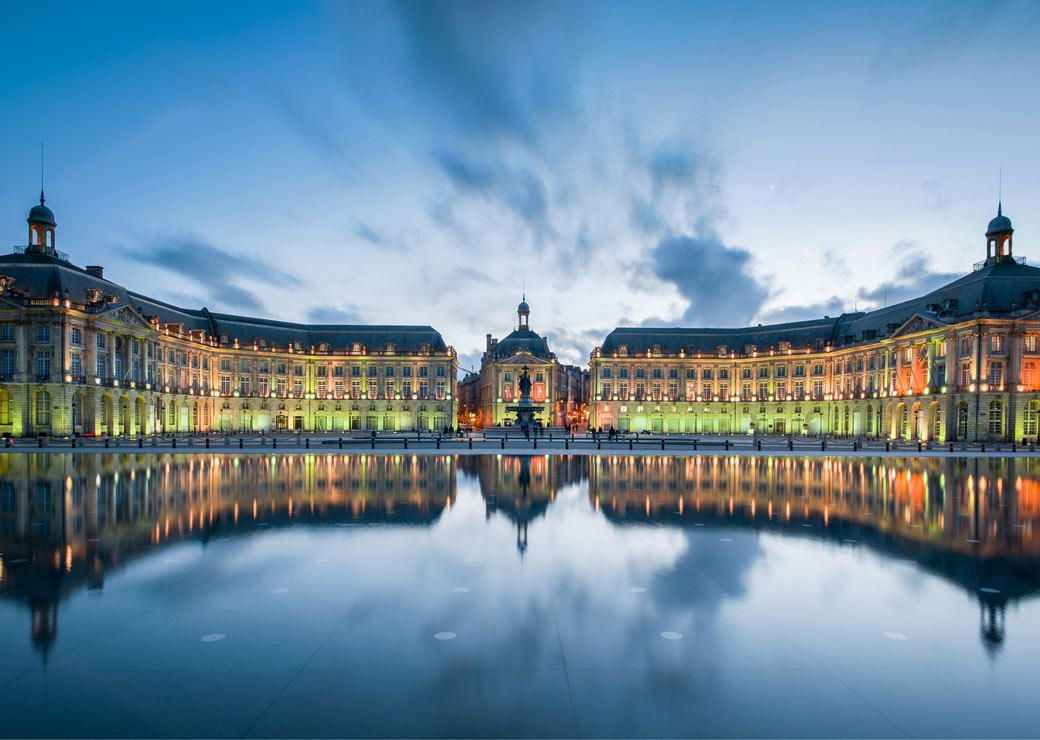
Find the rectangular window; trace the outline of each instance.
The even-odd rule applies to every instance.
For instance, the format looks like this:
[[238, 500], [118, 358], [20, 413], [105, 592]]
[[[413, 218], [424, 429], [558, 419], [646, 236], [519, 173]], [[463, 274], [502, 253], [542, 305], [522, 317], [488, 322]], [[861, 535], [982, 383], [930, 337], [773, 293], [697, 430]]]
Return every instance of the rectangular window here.
[[817, 399], [822, 398], [823, 394], [823, 381], [814, 381], [813, 386], [813, 396]]
[[402, 394], [405, 399], [410, 398], [412, 394], [412, 385], [410, 381], [404, 381], [402, 384]]
[[38, 325], [37, 340], [39, 342], [46, 342], [50, 341], [50, 325]]
[[316, 383], [316, 393], [318, 398], [324, 398], [327, 394], [327, 382], [324, 380], [318, 380]]
[[786, 397], [787, 393], [786, 386], [786, 382], [782, 381], [776, 383], [775, 387], [776, 391], [776, 397], [779, 399]]
[[250, 364], [248, 360], [243, 359], [240, 363], [240, 372], [245, 373], [250, 373]]
[[759, 400], [765, 399], [768, 395], [768, 383], [759, 383], [758, 388], [758, 396]]
[[37, 356], [36, 375], [40, 378], [45, 378], [50, 375], [51, 363], [51, 352], [48, 350], [42, 350], [37, 352]]
[[300, 380], [293, 380], [293, 391], [294, 395], [298, 397], [302, 396], [303, 390], [303, 382]]
[[435, 396], [437, 400], [444, 400], [446, 394], [445, 389], [445, 383], [442, 379], [436, 382], [436, 396]]
[[100, 378], [106, 378], [106, 359], [103, 355], [96, 358], [96, 376]]
[[1000, 386], [1003, 384], [1003, 369], [1004, 367], [1003, 362], [990, 362], [989, 382], [993, 385]]
[[105, 341], [105, 337], [103, 333], [99, 332], [96, 335], [96, 347], [104, 350], [106, 346]]
[[7, 378], [11, 377], [14, 373], [15, 357], [14, 350], [7, 349], [0, 351], [0, 376]]
[[361, 370], [360, 366], [355, 365], [351, 367], [351, 377], [361, 377]]
[[444, 378], [445, 376], [445, 368], [442, 366], [438, 366], [436, 369], [436, 377], [440, 378]]
[[220, 391], [222, 395], [229, 395], [231, 392], [231, 376], [222, 375], [220, 378]]
[[962, 388], [967, 388], [971, 382], [971, 368], [970, 363], [961, 363], [961, 384]]
[[387, 399], [392, 399], [394, 396], [394, 386], [392, 382], [386, 382], [384, 388], [384, 397]]
[[231, 372], [231, 360], [228, 358], [221, 358], [220, 363], [220, 370], [223, 372]]
[[608, 382], [603, 382], [601, 388], [601, 393], [603, 398], [609, 399], [611, 392], [611, 384]]
[[14, 341], [14, 324], [3, 324], [0, 328], [0, 341], [6, 342], [10, 342]]
[[82, 331], [79, 327], [71, 327], [71, 343], [77, 346], [81, 346], [83, 342]]
[[1031, 353], [1036, 351], [1037, 344], [1036, 335], [1027, 335], [1024, 339], [1024, 343], [1025, 351]]
[[304, 375], [304, 367], [301, 365], [295, 365], [293, 369], [293, 375], [299, 377]]
[[389, 378], [394, 377], [394, 367], [392, 366], [387, 366], [385, 369], [385, 377]]
[[261, 377], [258, 381], [258, 391], [260, 396], [265, 397], [269, 396], [269, 380], [265, 377]]
[[621, 368], [619, 371], [619, 379], [629, 379], [629, 372], [628, 368]]
[[250, 392], [250, 377], [240, 377], [240, 392], [242, 396], [248, 396]]
[[1003, 336], [999, 334], [995, 334], [991, 336], [991, 352], [997, 353], [1003, 351]]
[[287, 390], [287, 382], [285, 378], [278, 378], [276, 382], [276, 392], [279, 397], [285, 397]]

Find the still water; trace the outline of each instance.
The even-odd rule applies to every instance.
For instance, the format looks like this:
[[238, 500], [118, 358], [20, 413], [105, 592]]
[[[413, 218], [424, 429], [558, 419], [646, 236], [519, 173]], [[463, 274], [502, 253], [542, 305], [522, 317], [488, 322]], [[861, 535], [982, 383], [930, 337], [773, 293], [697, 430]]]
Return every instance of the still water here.
[[1034, 736], [1040, 731], [1040, 461], [1021, 459], [821, 459], [728, 457], [301, 456], [295, 455], [0, 455], [0, 734], [10, 736]]

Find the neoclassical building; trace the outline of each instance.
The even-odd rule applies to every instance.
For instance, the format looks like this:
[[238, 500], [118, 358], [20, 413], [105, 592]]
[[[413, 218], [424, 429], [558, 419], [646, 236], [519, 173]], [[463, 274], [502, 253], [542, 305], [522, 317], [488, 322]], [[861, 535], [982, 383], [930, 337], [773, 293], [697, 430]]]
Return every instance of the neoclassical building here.
[[525, 296], [517, 307], [518, 322], [516, 328], [501, 340], [486, 336], [486, 349], [482, 356], [479, 373], [471, 373], [458, 385], [461, 398], [459, 422], [477, 428], [510, 425], [516, 417], [506, 408], [516, 404], [519, 394], [519, 376], [527, 366], [532, 384], [531, 393], [534, 403], [545, 409], [535, 417], [543, 427], [585, 427], [588, 374], [582, 368], [561, 364], [550, 350], [547, 340], [529, 327], [530, 308]]
[[41, 192], [40, 203], [29, 211], [29, 245], [0, 258], [0, 434], [17, 436], [89, 434], [130, 435], [195, 431], [199, 432], [401, 430], [437, 430], [453, 424], [457, 415], [455, 385], [457, 361], [454, 351], [431, 326], [357, 325], [306, 325], [181, 308], [138, 294], [106, 279], [100, 266], [77, 267], [55, 247], [56, 221]]
[[854, 435], [928, 441], [1037, 440], [1040, 411], [1040, 272], [1012, 254], [1012, 223], [999, 209], [986, 230], [986, 259], [976, 264], [973, 272], [922, 297], [876, 310], [801, 322], [732, 329], [654, 328], [616, 328], [591, 353], [591, 426], [636, 431], [739, 434]]

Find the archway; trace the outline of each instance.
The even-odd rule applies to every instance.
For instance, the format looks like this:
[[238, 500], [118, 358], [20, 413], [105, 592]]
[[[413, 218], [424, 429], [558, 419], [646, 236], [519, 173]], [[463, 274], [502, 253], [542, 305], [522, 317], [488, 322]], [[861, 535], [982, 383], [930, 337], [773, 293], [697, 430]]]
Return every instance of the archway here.
[[927, 429], [924, 425], [924, 419], [922, 411], [922, 404], [919, 402], [915, 402], [912, 407], [912, 422], [907, 432], [907, 439], [925, 439], [927, 436]]
[[102, 398], [102, 406], [101, 411], [102, 415], [101, 424], [101, 432], [110, 436], [114, 436], [115, 432], [115, 417], [113, 405], [113, 400], [110, 394], [105, 393]]
[[45, 390], [41, 390], [34, 393], [33, 404], [33, 426], [36, 433], [49, 434], [51, 430], [51, 411], [50, 394]]
[[892, 437], [897, 439], [908, 435], [908, 426], [907, 421], [908, 413], [907, 408], [905, 403], [899, 403], [896, 408], [893, 423]]
[[131, 434], [130, 421], [130, 401], [127, 395], [121, 395], [119, 399], [119, 407], [118, 426], [116, 434]]
[[147, 405], [143, 397], [138, 396], [135, 405], [135, 428], [134, 432], [137, 434], [147, 434]]
[[73, 434], [82, 434], [84, 430], [83, 418], [86, 407], [86, 395], [81, 391], [77, 391], [73, 396], [71, 411], [71, 421], [70, 432]]
[[930, 439], [940, 442], [944, 442], [946, 436], [942, 427], [942, 416], [939, 403], [934, 401], [929, 405], [928, 416], [928, 434]]
[[1038, 421], [1040, 421], [1040, 400], [1033, 400], [1028, 402], [1024, 411], [1023, 430], [1024, 437], [1031, 437], [1035, 440], [1038, 434]]
[[968, 439], [969, 413], [968, 404], [962, 401], [957, 404], [957, 420], [956, 435], [958, 440], [964, 441]]

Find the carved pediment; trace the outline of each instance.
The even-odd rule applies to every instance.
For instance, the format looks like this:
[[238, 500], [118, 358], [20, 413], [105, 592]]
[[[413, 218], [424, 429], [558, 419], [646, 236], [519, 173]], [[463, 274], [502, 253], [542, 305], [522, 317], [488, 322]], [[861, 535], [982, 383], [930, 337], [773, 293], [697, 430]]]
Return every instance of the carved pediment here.
[[136, 328], [154, 330], [152, 323], [133, 307], [126, 305], [114, 305], [100, 314], [107, 320], [120, 322]]
[[905, 321], [905, 322], [892, 332], [891, 336], [896, 337], [913, 334], [934, 329], [942, 329], [948, 325], [935, 319], [917, 314], [915, 314]]

